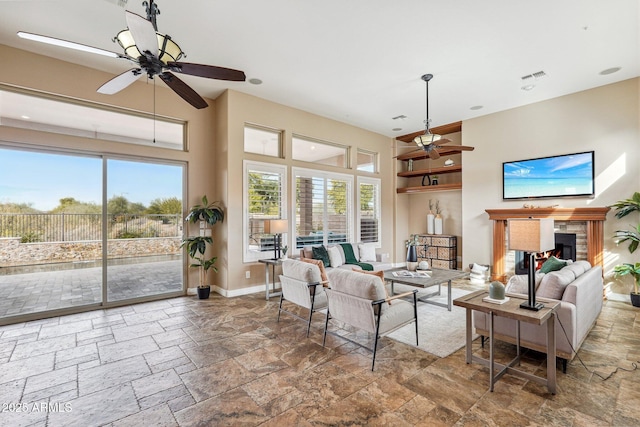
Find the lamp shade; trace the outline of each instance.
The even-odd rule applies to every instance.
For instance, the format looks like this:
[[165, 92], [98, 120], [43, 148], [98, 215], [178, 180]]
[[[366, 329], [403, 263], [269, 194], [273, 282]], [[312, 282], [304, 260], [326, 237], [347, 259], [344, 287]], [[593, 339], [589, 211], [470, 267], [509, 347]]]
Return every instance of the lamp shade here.
[[420, 135], [415, 137], [413, 141], [415, 142], [418, 147], [422, 148], [431, 144], [441, 139], [441, 136], [437, 134], [426, 133], [422, 135]]
[[276, 219], [270, 220], [265, 221], [265, 233], [272, 234], [277, 234], [284, 233], [288, 232], [288, 220], [284, 219]]
[[529, 252], [541, 252], [555, 248], [554, 224], [554, 220], [549, 218], [539, 219], [527, 218], [529, 219], [508, 219], [508, 249]]

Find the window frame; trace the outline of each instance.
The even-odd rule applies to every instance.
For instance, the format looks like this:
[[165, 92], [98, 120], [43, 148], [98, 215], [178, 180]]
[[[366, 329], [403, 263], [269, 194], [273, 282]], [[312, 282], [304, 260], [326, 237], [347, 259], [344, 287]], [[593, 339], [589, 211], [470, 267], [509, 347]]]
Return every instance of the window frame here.
[[[302, 162], [318, 164], [325, 166], [334, 167], [344, 169], [349, 169], [351, 162], [351, 146], [327, 141], [294, 133], [291, 139], [291, 144], [292, 148], [291, 152], [292, 160]], [[295, 157], [296, 145], [296, 140], [300, 140], [321, 145], [338, 148], [343, 150], [343, 154], [344, 160], [342, 165], [331, 164], [329, 163], [324, 163], [320, 161], [310, 161]]]
[[[295, 201], [291, 207], [290, 217], [295, 219], [293, 233], [289, 240], [294, 242], [292, 247], [298, 249], [297, 244], [298, 230], [297, 217], [298, 200], [298, 190], [297, 183], [298, 177], [302, 177], [314, 179], [322, 179], [324, 196], [323, 205], [323, 230], [328, 229], [327, 206], [327, 183], [328, 179], [343, 180], [347, 182], [346, 208], [347, 212], [345, 214], [347, 231], [346, 234], [346, 242], [354, 242], [354, 219], [355, 215], [353, 201], [354, 181], [355, 183], [354, 175], [348, 174], [324, 171], [306, 168], [292, 167], [291, 169], [293, 196]], [[323, 244], [328, 245], [328, 234], [323, 234]]]
[[[249, 172], [255, 172], [280, 174], [281, 178], [280, 219], [288, 219], [288, 167], [284, 165], [248, 160], [243, 160], [243, 229], [242, 234], [243, 262], [248, 263], [255, 262], [261, 259], [272, 256], [272, 252], [261, 252], [250, 249], [249, 240], [250, 207], [249, 204]], [[282, 244], [289, 244], [285, 239]], [[288, 228], [291, 229], [291, 223]]]
[[377, 231], [377, 237], [375, 242], [367, 242], [374, 244], [377, 249], [382, 247], [381, 241], [382, 217], [381, 206], [381, 179], [377, 178], [361, 176], [357, 176], [356, 214], [357, 218], [356, 225], [357, 227], [356, 234], [361, 242], [362, 224], [361, 195], [361, 185], [364, 184], [375, 185], [375, 211], [378, 224]]
[[[266, 126], [259, 125], [252, 123], [245, 123], [243, 129], [243, 150], [245, 154], [249, 154], [262, 156], [272, 158], [284, 159], [284, 143], [283, 130]], [[245, 134], [247, 128], [259, 131], [272, 132], [277, 135], [278, 140], [277, 145], [277, 155], [268, 154], [264, 153], [260, 153], [253, 151], [247, 151], [246, 146], [246, 141]]]
[[[380, 153], [364, 149], [358, 148], [356, 156], [356, 170], [359, 172], [378, 174], [379, 172], [379, 154]], [[359, 164], [358, 157], [359, 159], [360, 154], [367, 155], [372, 157], [373, 170], [371, 171], [363, 169], [360, 169]]]

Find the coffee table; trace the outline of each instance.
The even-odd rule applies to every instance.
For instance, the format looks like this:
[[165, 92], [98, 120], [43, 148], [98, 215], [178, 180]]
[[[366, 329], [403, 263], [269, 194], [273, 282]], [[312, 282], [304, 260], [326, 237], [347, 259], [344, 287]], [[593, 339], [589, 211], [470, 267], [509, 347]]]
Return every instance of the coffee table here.
[[[395, 268], [384, 271], [385, 281], [390, 282], [392, 296], [394, 293], [394, 284], [398, 283], [411, 286], [423, 288], [438, 286], [438, 290], [429, 294], [420, 296], [418, 300], [422, 302], [444, 307], [451, 311], [452, 307], [452, 302], [451, 281], [455, 279], [466, 277], [468, 273], [458, 270], [452, 270], [433, 268], [429, 270], [425, 270], [431, 277], [397, 277], [392, 273], [397, 272], [408, 271], [403, 268]], [[448, 293], [446, 304], [431, 300], [428, 298], [441, 295], [441, 287], [446, 281]]]

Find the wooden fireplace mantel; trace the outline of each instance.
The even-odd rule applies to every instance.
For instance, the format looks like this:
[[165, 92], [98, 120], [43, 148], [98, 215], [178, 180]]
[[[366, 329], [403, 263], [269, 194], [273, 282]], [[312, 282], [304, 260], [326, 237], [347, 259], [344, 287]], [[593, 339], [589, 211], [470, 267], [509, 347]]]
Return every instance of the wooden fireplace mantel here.
[[603, 265], [604, 235], [604, 222], [610, 207], [578, 207], [574, 208], [527, 208], [505, 209], [485, 209], [493, 223], [493, 269], [492, 280], [506, 282], [505, 261], [506, 253], [505, 244], [507, 220], [511, 218], [552, 218], [559, 221], [585, 221], [587, 225], [587, 260], [593, 265]]

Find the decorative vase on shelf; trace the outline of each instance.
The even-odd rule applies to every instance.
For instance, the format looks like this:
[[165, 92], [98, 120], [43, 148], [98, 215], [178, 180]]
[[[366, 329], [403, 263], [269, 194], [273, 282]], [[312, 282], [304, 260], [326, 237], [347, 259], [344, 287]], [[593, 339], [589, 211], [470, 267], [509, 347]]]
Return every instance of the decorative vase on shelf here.
[[408, 171], [413, 171], [413, 159], [409, 159], [408, 162], [407, 167], [408, 165]]
[[429, 212], [427, 215], [427, 234], [434, 234], [434, 223], [435, 215], [431, 212], [433, 211], [429, 211]]
[[407, 253], [406, 262], [407, 270], [411, 271], [415, 271], [417, 267], [418, 264], [417, 259], [417, 251], [416, 246], [412, 245], [410, 245], [407, 249]]
[[433, 234], [439, 235], [443, 234], [443, 219], [441, 215], [437, 214], [434, 219], [434, 232]]

